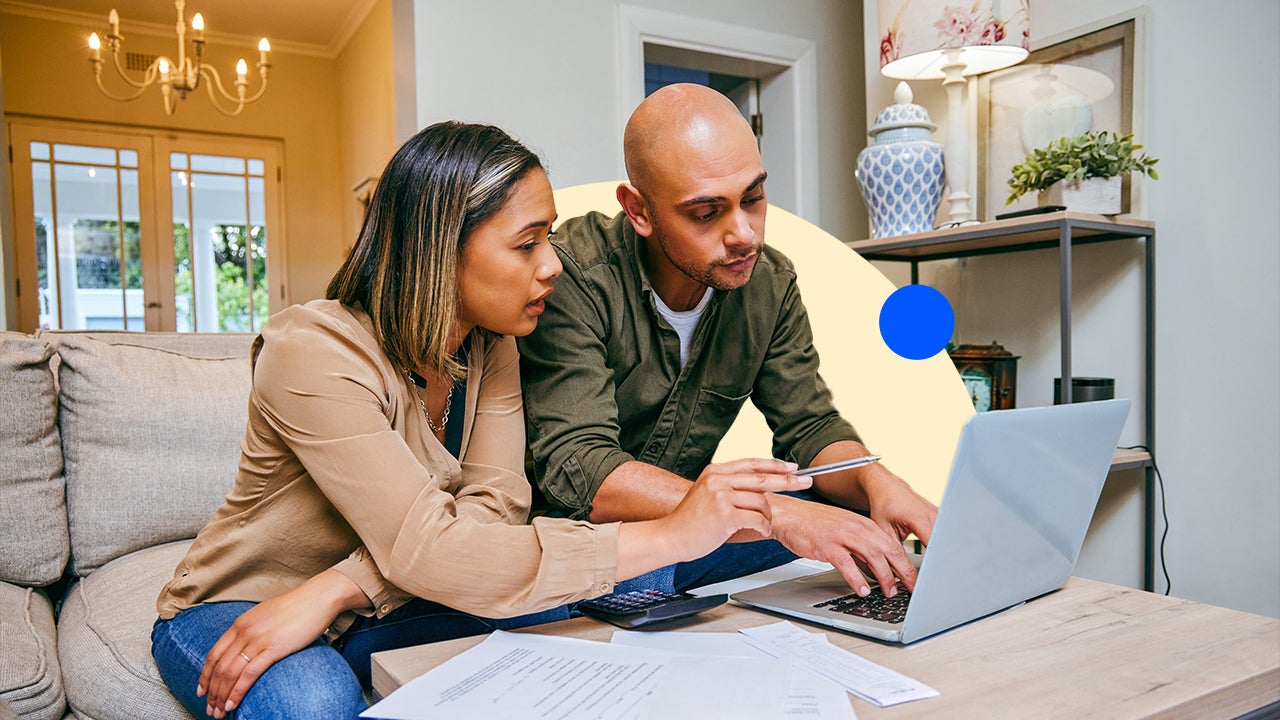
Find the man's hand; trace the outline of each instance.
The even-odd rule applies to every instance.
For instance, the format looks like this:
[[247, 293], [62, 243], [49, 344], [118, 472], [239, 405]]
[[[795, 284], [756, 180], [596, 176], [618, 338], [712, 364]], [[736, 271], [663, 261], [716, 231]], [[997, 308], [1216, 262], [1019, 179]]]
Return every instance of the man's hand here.
[[862, 480], [862, 487], [867, 497], [871, 519], [887, 533], [901, 541], [913, 532], [923, 544], [928, 545], [938, 508], [915, 492], [903, 481], [884, 468], [868, 466]]
[[871, 592], [864, 571], [876, 579], [886, 596], [897, 595], [895, 578], [900, 578], [908, 590], [914, 590], [917, 572], [907, 555], [898, 536], [887, 531], [876, 522], [843, 508], [786, 496], [774, 496], [769, 499], [773, 508], [774, 536], [790, 550], [800, 556], [832, 564], [856, 593], [865, 597]]
[[368, 604], [368, 598], [350, 578], [334, 570], [327, 570], [288, 592], [260, 603], [241, 615], [214, 645], [207, 656], [197, 685], [197, 696], [207, 696], [206, 714], [214, 718], [222, 718], [235, 709], [259, 677], [277, 661], [308, 646], [320, 636], [342, 611]]

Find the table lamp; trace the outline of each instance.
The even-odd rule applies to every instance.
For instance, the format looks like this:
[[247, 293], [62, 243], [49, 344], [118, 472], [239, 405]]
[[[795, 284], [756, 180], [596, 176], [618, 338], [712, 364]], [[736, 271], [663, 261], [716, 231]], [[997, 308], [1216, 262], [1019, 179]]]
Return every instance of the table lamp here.
[[887, 77], [905, 80], [942, 79], [948, 98], [944, 161], [949, 194], [946, 199], [948, 220], [953, 223], [969, 221], [973, 215], [969, 190], [969, 150], [967, 112], [964, 102], [965, 77], [1004, 68], [1021, 62], [1029, 53], [1029, 0], [878, 0], [881, 74]]
[[1065, 64], [1029, 64], [999, 74], [1001, 96], [991, 95], [992, 112], [1000, 111], [1011, 112], [1013, 117], [1021, 116], [1019, 132], [1023, 151], [1029, 152], [1061, 137], [1074, 137], [1094, 129], [1092, 104], [1111, 95], [1116, 87], [1114, 81], [1103, 73], [1081, 66]]

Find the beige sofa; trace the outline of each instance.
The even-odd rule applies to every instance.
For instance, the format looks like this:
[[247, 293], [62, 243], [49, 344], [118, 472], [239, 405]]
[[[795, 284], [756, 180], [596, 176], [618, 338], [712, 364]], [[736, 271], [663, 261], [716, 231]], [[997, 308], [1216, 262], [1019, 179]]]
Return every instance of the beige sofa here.
[[150, 631], [155, 618], [155, 599], [191, 540], [231, 487], [245, 423], [250, 377], [248, 354], [253, 335], [89, 332], [0, 333], [0, 718], [11, 710], [22, 718], [184, 718], [189, 716], [166, 689], [150, 656]]

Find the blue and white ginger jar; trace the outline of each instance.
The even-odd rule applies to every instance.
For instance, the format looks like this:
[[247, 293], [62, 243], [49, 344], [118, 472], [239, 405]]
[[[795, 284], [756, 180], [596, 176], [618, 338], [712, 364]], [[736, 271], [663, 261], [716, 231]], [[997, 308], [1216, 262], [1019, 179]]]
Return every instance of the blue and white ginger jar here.
[[860, 152], [855, 172], [863, 199], [871, 215], [873, 239], [930, 231], [933, 227], [944, 186], [943, 147], [930, 136], [936, 128], [924, 107], [914, 104], [910, 87], [903, 81], [894, 92], [895, 104], [881, 110], [869, 134], [875, 141]]

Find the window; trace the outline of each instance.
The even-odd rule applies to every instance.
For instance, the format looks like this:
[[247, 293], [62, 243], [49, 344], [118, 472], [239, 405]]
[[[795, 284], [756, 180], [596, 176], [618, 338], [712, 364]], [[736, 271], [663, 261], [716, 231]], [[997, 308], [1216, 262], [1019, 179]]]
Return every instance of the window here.
[[285, 304], [283, 246], [279, 231], [279, 146], [277, 142], [130, 131], [91, 130], [59, 124], [14, 123], [10, 130], [14, 149], [19, 328], [170, 330], [182, 332], [257, 331], [270, 313]]

